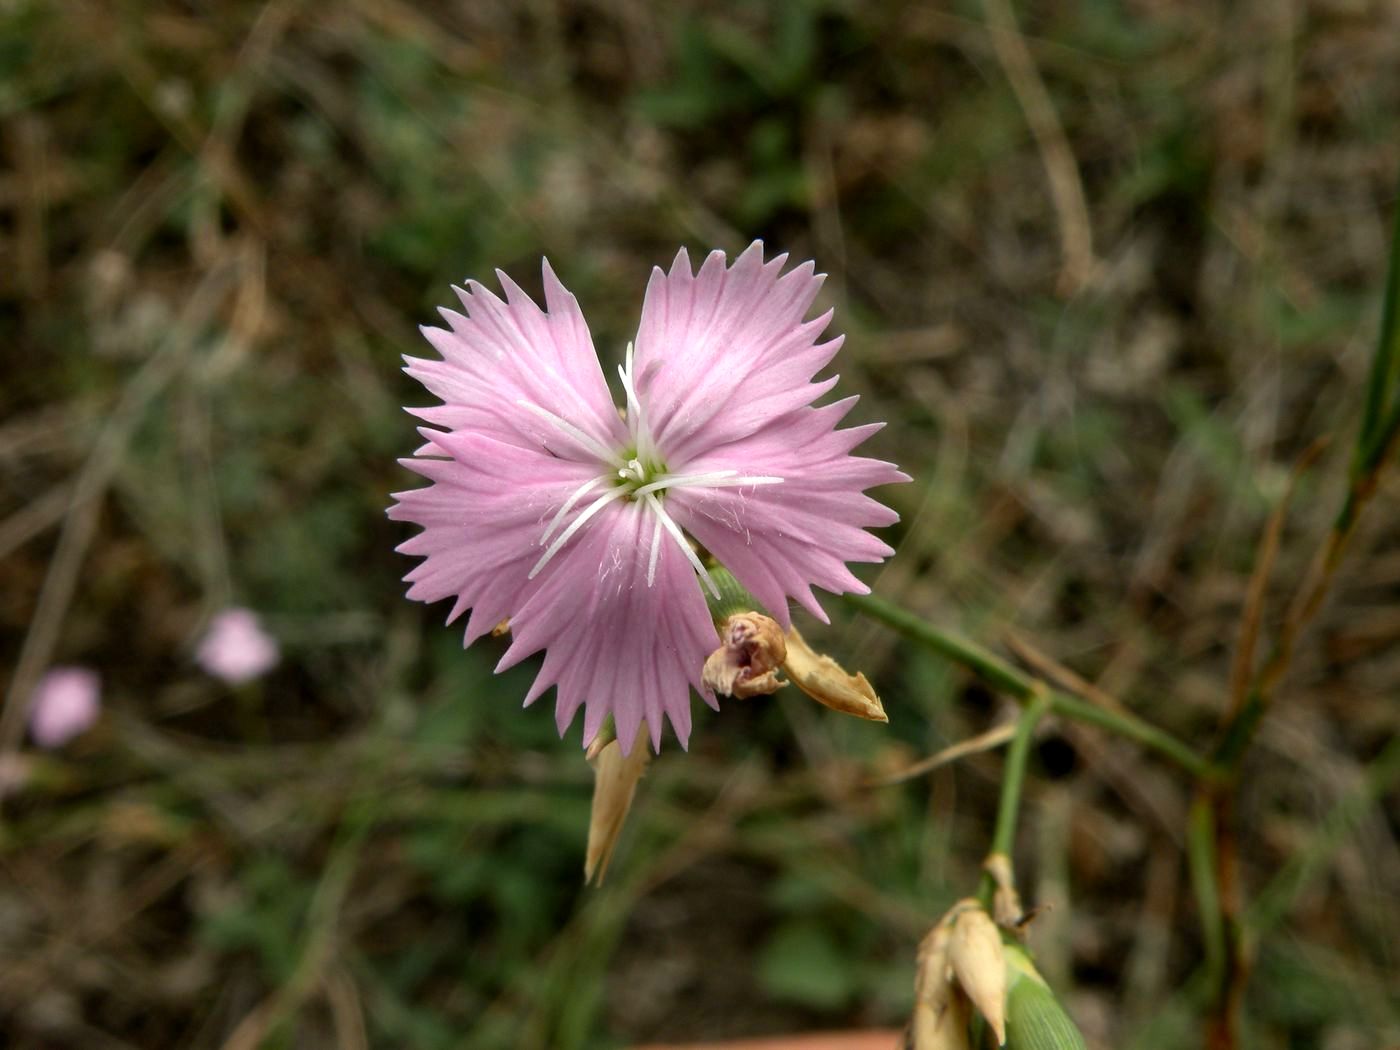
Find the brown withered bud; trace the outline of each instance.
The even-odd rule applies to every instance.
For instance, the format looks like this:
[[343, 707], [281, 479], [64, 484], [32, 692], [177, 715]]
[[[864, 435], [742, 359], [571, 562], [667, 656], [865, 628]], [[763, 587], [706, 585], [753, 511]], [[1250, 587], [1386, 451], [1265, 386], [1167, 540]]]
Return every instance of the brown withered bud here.
[[909, 1028], [909, 1037], [906, 1044], [913, 1050], [968, 1050], [969, 1043], [967, 1035], [968, 1007], [966, 999], [956, 989], [947, 1001], [937, 1006], [921, 1001], [916, 1002]]
[[915, 986], [915, 1000], [940, 1007], [949, 999], [952, 988], [950, 981], [951, 967], [949, 956], [949, 945], [951, 938], [951, 926], [941, 920], [920, 942], [917, 952]]
[[1007, 979], [1001, 936], [993, 920], [976, 900], [970, 898], [955, 904], [951, 938], [949, 944], [949, 959], [958, 983], [994, 1032], [999, 1046], [1006, 1045], [1005, 1019]]
[[987, 857], [983, 865], [984, 870], [992, 879], [996, 887], [993, 899], [992, 914], [997, 925], [1024, 937], [1022, 925], [1029, 921], [1016, 890], [1009, 857], [1002, 853], [994, 853]]
[[915, 988], [915, 1006], [908, 1030], [910, 1050], [964, 1050], [968, 1045], [966, 1034], [969, 1004], [960, 989], [952, 980], [950, 958], [951, 926], [947, 921], [941, 920], [924, 938], [918, 948]]
[[829, 656], [817, 653], [809, 647], [796, 628], [791, 628], [787, 638], [787, 656], [782, 667], [792, 682], [808, 695], [823, 705], [838, 711], [871, 721], [888, 722], [888, 718], [875, 691], [862, 673], [851, 675]]
[[637, 785], [651, 757], [647, 739], [647, 726], [643, 720], [629, 755], [624, 756], [618, 739], [595, 740], [585, 755], [595, 771], [595, 781], [585, 861], [585, 882], [601, 884], [634, 798]]
[[717, 692], [741, 699], [773, 693], [786, 684], [777, 677], [777, 672], [787, 655], [787, 646], [781, 627], [772, 619], [757, 612], [744, 612], [728, 616], [718, 628], [722, 645], [706, 659], [702, 673], [704, 683]]

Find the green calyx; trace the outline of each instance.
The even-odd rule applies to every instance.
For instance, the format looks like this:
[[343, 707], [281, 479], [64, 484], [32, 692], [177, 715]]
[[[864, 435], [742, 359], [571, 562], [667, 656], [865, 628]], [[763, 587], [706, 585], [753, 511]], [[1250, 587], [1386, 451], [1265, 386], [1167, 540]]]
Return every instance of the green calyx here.
[[705, 590], [705, 595], [713, 621], [718, 626], [735, 613], [754, 612], [767, 613], [763, 606], [741, 585], [729, 571], [721, 566], [713, 565], [709, 571], [719, 593], [718, 597]]

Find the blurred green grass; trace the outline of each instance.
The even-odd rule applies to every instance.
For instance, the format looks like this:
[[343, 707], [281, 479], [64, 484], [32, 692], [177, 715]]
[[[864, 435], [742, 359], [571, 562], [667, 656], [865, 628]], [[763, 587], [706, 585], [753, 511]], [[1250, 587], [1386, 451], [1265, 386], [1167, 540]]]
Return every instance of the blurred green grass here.
[[[544, 254], [583, 303], [601, 352], [615, 357], [633, 332], [646, 273], [678, 247], [739, 249], [753, 236], [824, 268], [858, 420], [891, 421], [871, 445], [917, 478], [896, 493], [898, 558], [869, 577], [882, 593], [993, 645], [1016, 633], [1192, 741], [1213, 729], [1255, 544], [1295, 457], [1321, 433], [1349, 436], [1358, 416], [1396, 183], [1400, 22], [1380, 3], [1186, 5], [1097, 2], [1020, 9], [1025, 42], [1051, 97], [1087, 201], [1099, 269], [1073, 297], [1059, 295], [1060, 231], [1040, 151], [977, 5], [628, 5], [186, 3], [9, 2], [0, 17], [0, 668], [15, 669], [65, 530], [85, 513], [67, 501], [82, 476], [100, 481], [71, 599], [51, 606], [52, 658], [102, 670], [109, 716], [67, 752], [34, 757], [0, 827], [0, 1027], [14, 1047], [592, 1047], [902, 1021], [912, 995], [912, 948], [930, 921], [973, 883], [996, 801], [997, 758], [975, 758], [924, 783], [870, 792], [866, 778], [992, 725], [1005, 705], [961, 673], [832, 608], [820, 643], [876, 680], [892, 716], [889, 728], [845, 723], [790, 696], [702, 711], [688, 756], [671, 745], [646, 782], [606, 887], [580, 886], [590, 780], [573, 735], [559, 742], [546, 704], [519, 712], [530, 669], [491, 676], [499, 645], [463, 652], [443, 610], [404, 602], [387, 493], [415, 483], [393, 460], [415, 447], [407, 406], [426, 399], [396, 368], [454, 282], [502, 268], [531, 290]], [[1054, 903], [1032, 939], [1094, 1046], [1195, 1046], [1194, 1003], [1175, 995], [1201, 957], [1180, 848], [1186, 787], [1126, 746], [1061, 725], [1042, 739], [1017, 860], [1028, 900]], [[1303, 848], [1395, 729], [1400, 548], [1386, 491], [1252, 761], [1242, 802], [1245, 878], [1254, 889]], [[1250, 1045], [1346, 1048], [1400, 1039], [1395, 791], [1360, 820], [1264, 946], [1248, 1009]], [[257, 609], [285, 645], [284, 665], [262, 684], [231, 692], [196, 672], [191, 648], [208, 616], [233, 600]], [[1346, 478], [1343, 440], [1311, 478], [1286, 533], [1279, 579], [1297, 578]]]

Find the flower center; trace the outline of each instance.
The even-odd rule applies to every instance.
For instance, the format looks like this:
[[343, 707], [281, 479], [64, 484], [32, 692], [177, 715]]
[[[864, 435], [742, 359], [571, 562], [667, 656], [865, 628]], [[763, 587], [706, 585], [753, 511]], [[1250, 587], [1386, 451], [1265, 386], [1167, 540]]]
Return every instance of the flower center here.
[[[732, 469], [671, 473], [660, 457], [633, 378], [633, 345], [628, 343], [625, 364], [618, 369], [626, 396], [626, 420], [633, 444], [614, 454], [574, 425], [533, 403], [522, 401], [523, 406], [550, 423], [604, 463], [603, 472], [583, 482], [561, 504], [541, 536], [538, 544], [545, 550], [527, 576], [532, 580], [597, 513], [619, 499], [641, 505], [652, 516], [653, 525], [648, 556], [647, 583], [653, 585], [664, 532], [670, 537], [717, 600], [720, 592], [684, 532], [663, 506], [662, 497], [667, 489], [692, 487], [717, 488], [739, 487], [743, 489], [783, 482], [782, 477], [743, 475]], [[601, 486], [605, 487], [565, 525], [565, 518]]]
[[[645, 463], [639, 458], [635, 456], [629, 459], [617, 470], [618, 484], [626, 490], [627, 498], [637, 498], [636, 493], [643, 488], [667, 476], [664, 464]], [[662, 491], [659, 489], [649, 489], [648, 491]]]

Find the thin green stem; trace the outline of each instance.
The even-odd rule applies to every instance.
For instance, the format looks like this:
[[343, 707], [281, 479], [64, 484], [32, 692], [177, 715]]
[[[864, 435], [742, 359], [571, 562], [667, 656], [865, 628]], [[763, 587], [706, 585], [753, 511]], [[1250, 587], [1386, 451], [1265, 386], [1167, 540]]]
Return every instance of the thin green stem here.
[[1052, 711], [1056, 714], [1108, 730], [1133, 741], [1167, 758], [1199, 779], [1208, 781], [1218, 778], [1220, 772], [1214, 764], [1166, 731], [1130, 713], [1114, 711], [1064, 693], [1054, 692], [1052, 696]]
[[1216, 853], [1215, 822], [1211, 799], [1203, 793], [1197, 796], [1190, 812], [1187, 841], [1187, 848], [1191, 881], [1199, 909], [1205, 955], [1206, 987], [1214, 990], [1220, 987], [1224, 969], [1226, 945], [1224, 923], [1216, 876]]
[[[1354, 477], [1362, 476], [1380, 461], [1390, 437], [1385, 433], [1400, 424], [1400, 405], [1392, 405], [1392, 395], [1400, 369], [1400, 209], [1397, 209], [1384, 291], [1381, 324], [1366, 391], [1362, 419], [1352, 471]], [[1388, 413], [1388, 423], [1381, 422]]]
[[[1001, 792], [989, 855], [1000, 854], [1011, 857], [1031, 743], [1036, 726], [1052, 706], [1052, 696], [1043, 688], [1028, 703], [1018, 719], [1015, 734], [1010, 744], [1003, 769]], [[990, 905], [995, 884], [990, 874], [985, 874], [978, 894], [984, 905]]]
[[991, 684], [1007, 693], [1024, 706], [1042, 694], [1050, 696], [1050, 712], [1105, 729], [1132, 740], [1156, 752], [1202, 780], [1213, 780], [1217, 775], [1216, 766], [1169, 733], [1129, 713], [1111, 710], [1051, 689], [1044, 683], [1026, 674], [974, 642], [942, 630], [902, 608], [872, 595], [861, 596], [847, 595], [845, 601], [859, 611], [885, 624], [907, 638], [974, 671]]
[[971, 641], [941, 630], [919, 616], [874, 595], [847, 595], [843, 598], [849, 605], [921, 645], [975, 671], [990, 683], [1010, 694], [1020, 702], [1027, 702], [1036, 693], [1035, 680], [1007, 663], [988, 650]]

